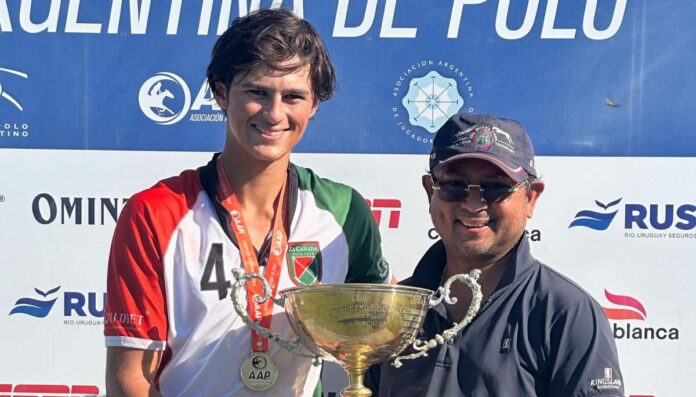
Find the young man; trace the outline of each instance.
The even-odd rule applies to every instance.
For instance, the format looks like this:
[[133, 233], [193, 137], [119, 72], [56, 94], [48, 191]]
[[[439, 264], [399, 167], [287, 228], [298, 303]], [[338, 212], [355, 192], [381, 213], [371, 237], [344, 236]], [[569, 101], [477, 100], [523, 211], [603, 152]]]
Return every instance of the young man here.
[[[601, 308], [586, 292], [569, 280], [532, 257], [527, 239], [524, 235], [527, 219], [532, 217], [538, 198], [545, 188], [536, 171], [532, 143], [521, 125], [514, 121], [489, 116], [461, 113], [452, 117], [436, 134], [430, 158], [430, 174], [423, 176], [422, 182], [428, 197], [432, 221], [441, 239], [428, 250], [411, 276], [403, 284], [435, 290], [451, 276], [480, 268], [483, 303], [475, 319], [451, 340], [429, 352], [427, 357], [404, 361], [404, 366], [397, 369], [387, 362], [371, 368], [365, 380], [376, 396], [441, 396], [500, 397], [523, 396], [556, 397], [606, 396], [619, 397], [624, 394], [615, 344], [608, 322]], [[459, 299], [455, 305], [439, 304], [427, 313], [423, 332], [418, 339], [429, 340], [463, 318], [471, 301], [471, 292], [465, 284], [457, 282], [452, 285], [452, 295]]]
[[[224, 151], [198, 170], [188, 170], [132, 197], [121, 215], [113, 239], [109, 262], [105, 330], [107, 350], [107, 393], [111, 396], [310, 396], [318, 382], [319, 368], [312, 367], [310, 359], [297, 357], [256, 334], [235, 314], [229, 294], [233, 267], [263, 274], [275, 291], [302, 284], [354, 282], [389, 282], [391, 275], [387, 264], [382, 257], [378, 229], [364, 200], [354, 189], [316, 176], [312, 171], [293, 165], [289, 160], [291, 150], [300, 141], [320, 101], [330, 98], [335, 84], [334, 69], [321, 39], [311, 25], [285, 10], [263, 10], [236, 20], [215, 45], [207, 75], [217, 101], [228, 118]], [[248, 287], [248, 314], [252, 319], [289, 340], [294, 336], [282, 308], [251, 303], [249, 294], [262, 292]]]

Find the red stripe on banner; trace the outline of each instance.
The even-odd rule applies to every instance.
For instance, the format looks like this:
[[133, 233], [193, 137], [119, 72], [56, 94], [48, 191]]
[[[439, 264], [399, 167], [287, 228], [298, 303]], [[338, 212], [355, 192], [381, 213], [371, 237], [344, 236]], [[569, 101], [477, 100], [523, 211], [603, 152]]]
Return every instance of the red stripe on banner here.
[[15, 386], [14, 391], [16, 393], [20, 392], [23, 393], [63, 393], [70, 394], [70, 388], [66, 385], [43, 385], [23, 384], [19, 384]]
[[[5, 392], [11, 392], [11, 389], [12, 385], [10, 384], [0, 384], [0, 393]], [[10, 395], [2, 394], [0, 394], [0, 397], [10, 397]]]
[[632, 319], [637, 320], [645, 320], [642, 314], [632, 310], [624, 309], [603, 308], [606, 315], [609, 319], [616, 320], [628, 320]]
[[71, 393], [74, 394], [99, 394], [99, 389], [97, 386], [91, 385], [73, 385], [71, 389]]

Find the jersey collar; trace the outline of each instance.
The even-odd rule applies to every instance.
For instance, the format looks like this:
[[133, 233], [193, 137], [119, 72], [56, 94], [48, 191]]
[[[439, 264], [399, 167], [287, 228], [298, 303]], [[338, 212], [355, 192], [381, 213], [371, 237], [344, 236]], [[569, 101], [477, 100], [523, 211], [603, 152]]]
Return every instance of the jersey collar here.
[[[431, 246], [418, 263], [411, 277], [403, 281], [402, 284], [434, 290], [438, 288], [443, 274], [446, 261], [446, 251], [443, 241], [439, 240]], [[539, 262], [531, 255], [528, 239], [523, 235], [512, 250], [511, 255], [507, 255], [503, 260], [508, 261], [505, 271], [493, 294], [489, 297], [489, 300], [496, 296], [503, 290], [517, 281], [521, 279], [524, 273]]]
[[[234, 234], [230, 227], [230, 216], [228, 211], [222, 204], [217, 189], [218, 174], [217, 173], [216, 162], [220, 153], [215, 153], [212, 158], [206, 165], [199, 168], [198, 171], [201, 185], [209, 198], [217, 215], [217, 219], [221, 227], [229, 239], [238, 247], [238, 243]], [[294, 216], [298, 198], [299, 183], [299, 179], [296, 167], [291, 162], [288, 167], [287, 220], [288, 229], [291, 227], [291, 222]], [[260, 266], [264, 266], [270, 252], [270, 239], [267, 237], [257, 254]], [[290, 238], [290, 230], [287, 231], [288, 239]]]

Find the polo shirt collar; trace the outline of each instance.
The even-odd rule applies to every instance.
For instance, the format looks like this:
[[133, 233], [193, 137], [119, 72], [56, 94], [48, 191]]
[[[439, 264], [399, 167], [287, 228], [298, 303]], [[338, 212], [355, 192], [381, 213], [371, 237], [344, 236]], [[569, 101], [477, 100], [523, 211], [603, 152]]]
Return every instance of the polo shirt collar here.
[[[439, 240], [431, 246], [418, 263], [411, 278], [406, 281], [407, 284], [417, 287], [429, 289], [435, 291], [439, 287], [446, 262], [446, 251], [443, 241]], [[510, 253], [503, 260], [508, 262], [505, 266], [505, 270], [498, 285], [492, 295], [512, 284], [522, 274], [533, 265], [536, 261], [531, 254], [528, 239], [523, 235]]]

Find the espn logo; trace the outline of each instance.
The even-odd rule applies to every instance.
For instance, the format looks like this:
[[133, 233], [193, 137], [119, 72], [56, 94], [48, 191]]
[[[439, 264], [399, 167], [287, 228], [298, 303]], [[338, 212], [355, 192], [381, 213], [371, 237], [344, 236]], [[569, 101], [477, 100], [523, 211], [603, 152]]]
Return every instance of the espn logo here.
[[384, 209], [389, 215], [388, 228], [394, 229], [399, 227], [401, 201], [397, 199], [376, 199], [372, 200], [366, 199], [366, 203], [372, 210], [373, 216], [377, 225], [381, 227], [382, 213]]

